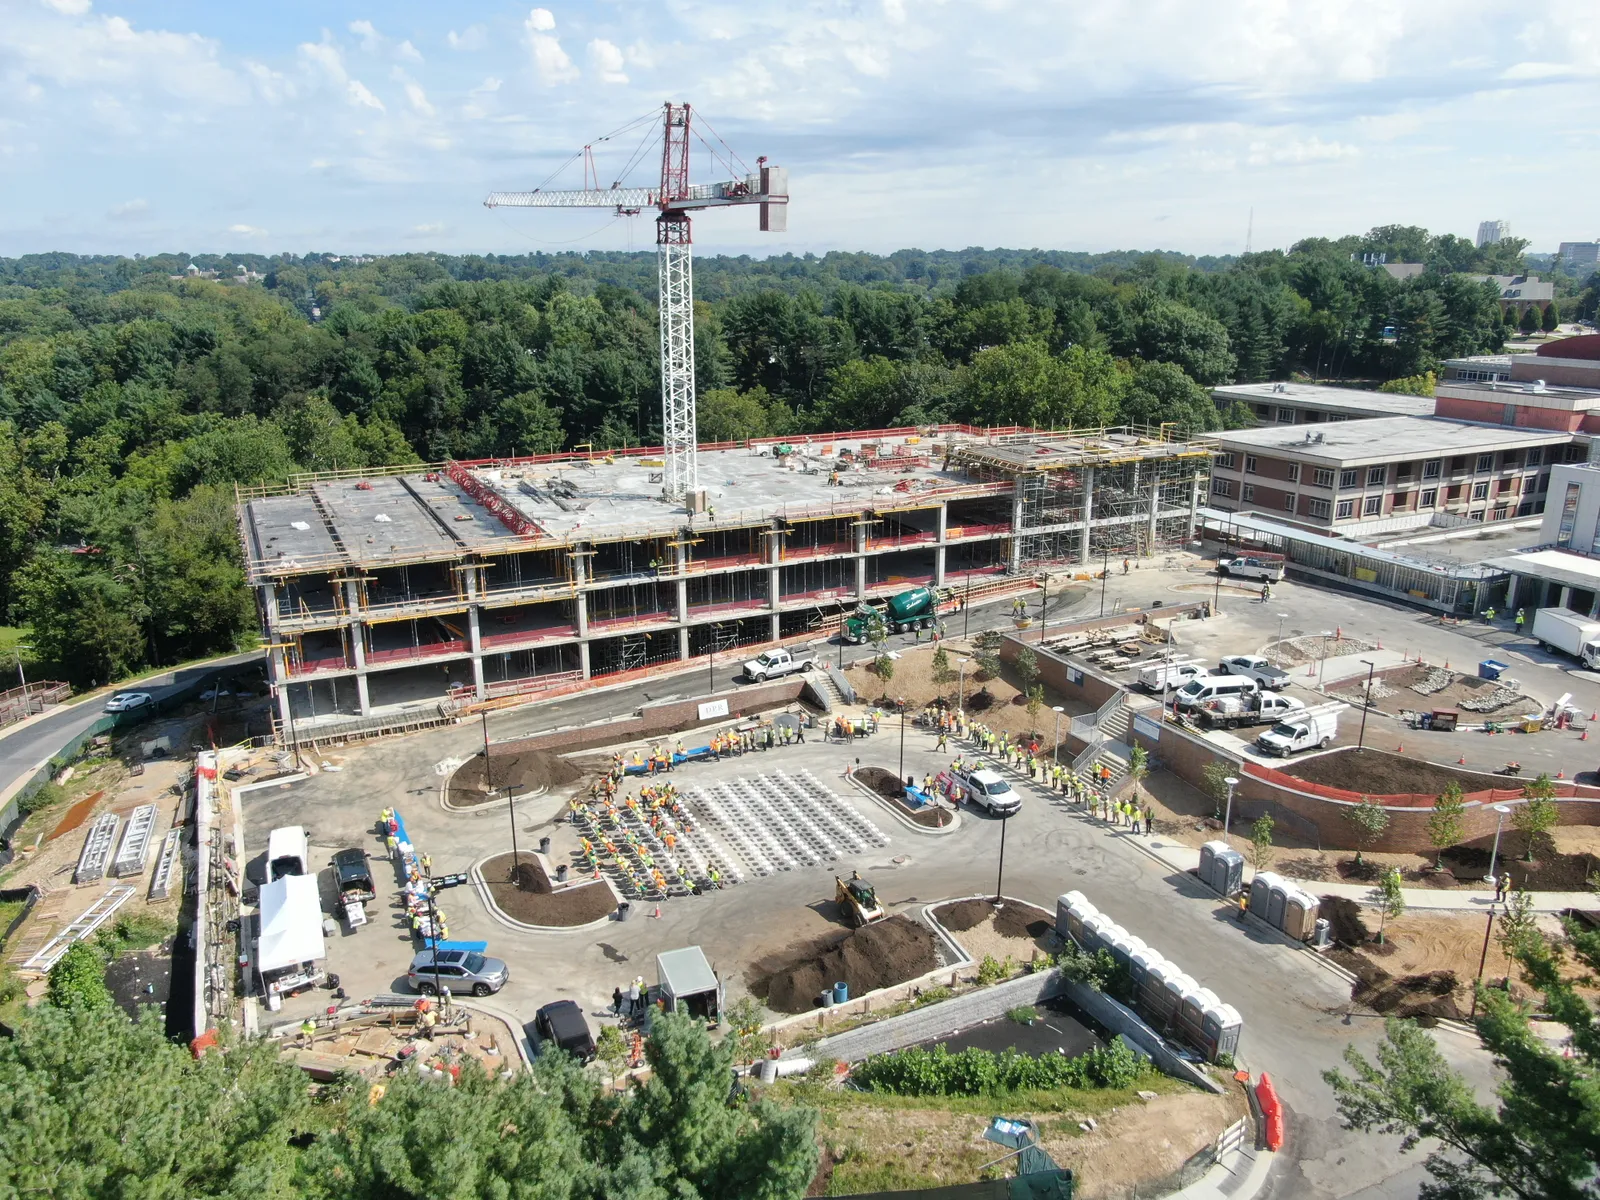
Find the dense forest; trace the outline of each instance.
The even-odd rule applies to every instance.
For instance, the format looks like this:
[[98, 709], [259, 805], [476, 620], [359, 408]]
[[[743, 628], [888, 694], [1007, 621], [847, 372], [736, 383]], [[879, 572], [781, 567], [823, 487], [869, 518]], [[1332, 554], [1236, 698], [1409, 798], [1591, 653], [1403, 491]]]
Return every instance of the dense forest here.
[[[299, 471], [659, 441], [654, 252], [516, 256], [35, 256], [0, 261], [0, 607], [27, 632], [36, 668], [84, 685], [237, 646], [252, 636], [255, 610], [238, 568], [231, 487]], [[1519, 270], [1523, 243], [1486, 247], [1404, 226], [1224, 260], [1168, 254], [982, 251], [703, 258], [696, 263], [699, 432], [702, 440], [949, 420], [1062, 426], [1173, 421], [1196, 430], [1230, 423], [1205, 390], [1223, 381], [1289, 378], [1378, 382], [1421, 374], [1448, 356], [1498, 349], [1504, 334], [1494, 290], [1468, 274]], [[1368, 253], [1427, 264], [1427, 272], [1401, 283], [1361, 262]], [[1571, 315], [1594, 315], [1600, 275], [1564, 302]]]

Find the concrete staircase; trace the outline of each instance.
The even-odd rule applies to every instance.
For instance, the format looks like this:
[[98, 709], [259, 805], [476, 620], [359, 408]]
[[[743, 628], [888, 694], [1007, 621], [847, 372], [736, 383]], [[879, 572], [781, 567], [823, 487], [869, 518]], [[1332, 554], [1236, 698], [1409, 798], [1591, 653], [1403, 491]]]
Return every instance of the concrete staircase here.
[[1103, 766], [1110, 770], [1109, 784], [1103, 788], [1096, 784], [1096, 790], [1115, 796], [1127, 779], [1132, 756], [1130, 726], [1131, 718], [1127, 693], [1118, 691], [1093, 716], [1074, 718], [1073, 730], [1088, 741], [1086, 747], [1073, 761], [1072, 769], [1081, 778], [1091, 775]]

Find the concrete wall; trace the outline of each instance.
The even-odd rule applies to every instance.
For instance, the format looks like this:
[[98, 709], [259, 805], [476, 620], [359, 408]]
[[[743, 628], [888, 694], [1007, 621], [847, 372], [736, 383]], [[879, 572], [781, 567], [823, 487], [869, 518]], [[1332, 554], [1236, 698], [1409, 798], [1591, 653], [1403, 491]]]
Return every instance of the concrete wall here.
[[1185, 1080], [1218, 1094], [1225, 1090], [1203, 1072], [1173, 1052], [1163, 1038], [1134, 1012], [1111, 997], [1080, 983], [1061, 979], [1058, 991], [1107, 1029], [1123, 1035], [1151, 1056], [1152, 1062], [1166, 1074]]

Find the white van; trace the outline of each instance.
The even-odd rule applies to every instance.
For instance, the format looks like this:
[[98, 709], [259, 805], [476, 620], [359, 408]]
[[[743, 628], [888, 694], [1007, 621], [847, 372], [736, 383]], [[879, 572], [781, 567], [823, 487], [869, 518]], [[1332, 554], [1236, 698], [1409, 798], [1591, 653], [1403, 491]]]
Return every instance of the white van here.
[[1213, 699], [1226, 698], [1238, 698], [1254, 694], [1260, 688], [1256, 680], [1240, 675], [1202, 676], [1192, 680], [1177, 691], [1174, 701], [1179, 709], [1194, 711]]
[[309, 847], [308, 836], [303, 826], [291, 826], [274, 829], [269, 834], [267, 850], [267, 881], [272, 882], [289, 875], [305, 875], [309, 873]]

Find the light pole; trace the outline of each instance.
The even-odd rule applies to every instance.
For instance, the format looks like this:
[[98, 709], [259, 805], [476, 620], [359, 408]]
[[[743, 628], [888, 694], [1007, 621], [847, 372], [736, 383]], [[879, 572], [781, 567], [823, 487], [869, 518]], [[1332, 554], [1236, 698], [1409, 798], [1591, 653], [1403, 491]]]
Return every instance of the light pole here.
[[21, 655], [21, 649], [32, 649], [32, 645], [25, 645], [19, 642], [14, 646], [20, 683], [24, 694], [24, 713], [26, 714], [31, 711], [29, 700], [28, 686], [24, 671]]
[[1043, 646], [1044, 634], [1047, 624], [1048, 582], [1048, 574], [1041, 574], [1039, 578], [1042, 590], [1040, 622], [1040, 645]]
[[1373, 674], [1375, 670], [1375, 664], [1368, 660], [1359, 660], [1361, 664], [1369, 666], [1369, 672], [1362, 711], [1362, 716], [1358, 738], [1358, 750], [1362, 749], [1364, 744], [1364, 731], [1368, 710], [1371, 704], [1371, 689]]
[[514, 805], [515, 795], [515, 785], [508, 785], [508, 816], [510, 821], [511, 837], [513, 849], [513, 865], [512, 878], [515, 882], [517, 869], [520, 865], [520, 860], [517, 843]]
[[904, 768], [904, 747], [905, 725], [905, 715], [904, 706], [902, 705], [900, 711], [900, 738], [899, 761], [899, 774], [902, 779], [905, 775]]
[[1104, 546], [1103, 552], [1102, 591], [1100, 609], [1100, 615], [1103, 619], [1105, 612], [1106, 587], [1109, 571], [1109, 546]]
[[970, 632], [970, 604], [971, 582], [971, 563], [970, 558], [965, 584], [965, 595], [963, 603], [963, 614], [964, 618], [963, 639], [967, 638]]
[[1228, 839], [1231, 823], [1231, 808], [1235, 790], [1240, 781], [1237, 777], [1229, 776], [1224, 780], [1228, 790], [1224, 822], [1224, 843]]
[[1324, 630], [1321, 635], [1323, 643], [1318, 675], [1318, 689], [1322, 690], [1327, 654], [1327, 639], [1333, 632]]
[[1222, 577], [1221, 558], [1221, 553], [1219, 550], [1218, 559], [1218, 564], [1216, 570], [1216, 580], [1214, 586], [1214, 598], [1212, 610], [1213, 616], [1219, 611], [1220, 603], [1220, 582]]
[[1496, 914], [1492, 902], [1487, 917], [1485, 936], [1480, 957], [1480, 962], [1473, 991], [1472, 1007], [1469, 1013], [1469, 1020], [1475, 1018], [1477, 1003], [1478, 990], [1481, 986], [1482, 979], [1486, 963], [1487, 952]]
[[1275, 651], [1274, 658], [1274, 666], [1281, 665], [1281, 649], [1283, 624], [1288, 615], [1285, 613], [1278, 613], [1279, 620], [1278, 637], [1274, 647]]
[[1059, 726], [1061, 717], [1064, 712], [1064, 706], [1057, 705], [1052, 708], [1056, 715], [1053, 754], [1054, 765], [1059, 767], [1059, 747], [1060, 743], [1059, 730]]
[[994, 903], [1000, 905], [1003, 894], [1003, 875], [1006, 829], [1009, 817], [1001, 817], [1001, 823], [1002, 827], [998, 866], [996, 891]]
[[1495, 869], [1504, 816], [1511, 812], [1509, 805], [1497, 804], [1492, 807], [1497, 814], [1496, 832], [1491, 855], [1491, 862], [1488, 875], [1484, 881], [1492, 883], [1496, 880]]
[[485, 774], [486, 796], [492, 795], [493, 791], [491, 772], [491, 763], [490, 746], [487, 725], [487, 709], [481, 713], [482, 731], [485, 761]]
[[964, 671], [971, 659], [961, 657], [958, 661], [958, 713], [964, 714]]

